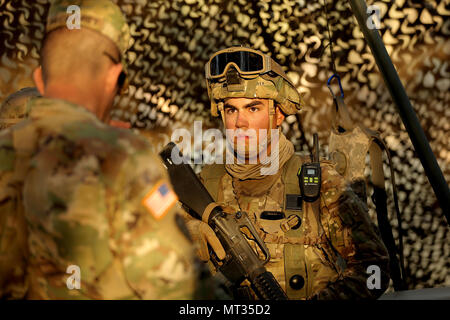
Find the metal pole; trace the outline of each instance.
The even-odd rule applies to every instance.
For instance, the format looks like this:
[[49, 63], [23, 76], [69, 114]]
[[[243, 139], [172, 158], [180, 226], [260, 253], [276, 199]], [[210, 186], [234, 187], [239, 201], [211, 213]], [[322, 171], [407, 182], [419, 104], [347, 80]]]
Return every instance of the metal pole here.
[[396, 106], [414, 147], [423, 166], [426, 174], [433, 189], [449, 225], [450, 225], [450, 190], [441, 170], [427, 140], [426, 136], [414, 111], [408, 97], [384, 45], [378, 30], [374, 28], [370, 29], [367, 25], [368, 17], [366, 4], [364, 0], [350, 0], [352, 10], [364, 35], [366, 41], [370, 47], [379, 69], [390, 92], [392, 98]]

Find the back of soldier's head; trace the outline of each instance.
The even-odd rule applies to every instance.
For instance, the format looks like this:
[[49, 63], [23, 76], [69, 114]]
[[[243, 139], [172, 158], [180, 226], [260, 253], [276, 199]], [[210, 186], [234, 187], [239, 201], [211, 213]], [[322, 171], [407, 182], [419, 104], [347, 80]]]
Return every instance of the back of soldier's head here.
[[70, 81], [74, 83], [82, 85], [94, 81], [104, 73], [110, 64], [120, 62], [120, 54], [113, 42], [100, 34], [90, 29], [71, 30], [64, 28], [58, 28], [47, 35], [41, 51], [41, 64], [43, 72], [43, 79], [45, 84], [54, 81], [59, 82]]
[[49, 9], [46, 27], [46, 34], [41, 53], [41, 60], [44, 82], [53, 81], [68, 81], [77, 82], [82, 81], [80, 85], [86, 84], [86, 81], [91, 81], [100, 76], [109, 64], [121, 62], [125, 70], [125, 53], [129, 46], [130, 40], [129, 28], [125, 17], [118, 6], [109, 0], [80, 0], [76, 1], [64, 0], [53, 0]]

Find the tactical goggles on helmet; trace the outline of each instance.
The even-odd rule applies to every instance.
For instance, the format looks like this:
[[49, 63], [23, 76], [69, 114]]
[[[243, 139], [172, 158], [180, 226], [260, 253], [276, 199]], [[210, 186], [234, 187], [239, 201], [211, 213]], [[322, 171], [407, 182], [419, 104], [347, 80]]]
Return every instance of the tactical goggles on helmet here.
[[279, 65], [270, 57], [258, 51], [249, 48], [237, 47], [232, 47], [217, 52], [211, 57], [205, 66], [205, 75], [207, 80], [218, 79], [224, 77], [231, 66], [236, 68], [240, 75], [259, 75], [271, 72], [273, 72], [282, 77], [291, 84], [291, 82], [285, 74], [280, 65]]

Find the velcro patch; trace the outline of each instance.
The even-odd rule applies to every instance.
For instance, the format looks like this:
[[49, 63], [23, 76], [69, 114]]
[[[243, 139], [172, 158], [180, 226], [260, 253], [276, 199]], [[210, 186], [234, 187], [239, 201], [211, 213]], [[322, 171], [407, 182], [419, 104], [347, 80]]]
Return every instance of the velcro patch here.
[[160, 219], [178, 202], [178, 198], [170, 186], [168, 182], [164, 180], [160, 180], [150, 191], [142, 200], [142, 204], [156, 219]]
[[302, 211], [302, 197], [301, 195], [293, 194], [286, 194], [286, 199], [285, 204], [286, 202], [285, 209], [287, 210]]

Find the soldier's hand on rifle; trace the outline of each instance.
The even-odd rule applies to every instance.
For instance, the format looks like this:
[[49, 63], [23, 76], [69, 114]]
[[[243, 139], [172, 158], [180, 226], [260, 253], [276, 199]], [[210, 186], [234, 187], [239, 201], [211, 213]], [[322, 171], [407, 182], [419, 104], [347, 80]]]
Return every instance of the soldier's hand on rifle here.
[[214, 251], [217, 256], [220, 260], [224, 259], [226, 255], [223, 247], [214, 232], [209, 225], [202, 221], [194, 219], [190, 219], [185, 223], [188, 229], [197, 248], [197, 254], [202, 261], [207, 262], [210, 258], [207, 244], [209, 244]]

